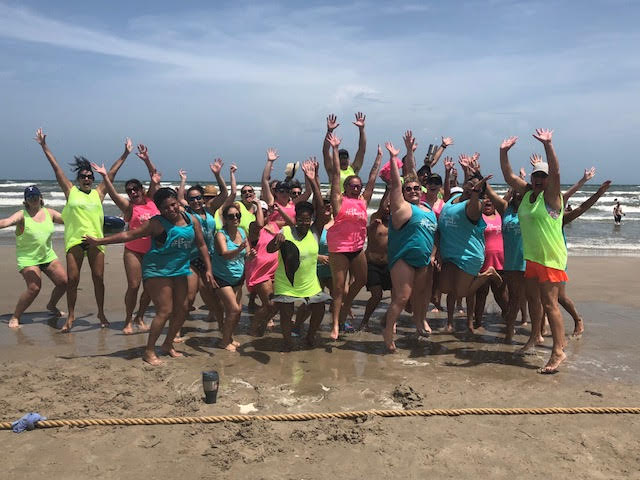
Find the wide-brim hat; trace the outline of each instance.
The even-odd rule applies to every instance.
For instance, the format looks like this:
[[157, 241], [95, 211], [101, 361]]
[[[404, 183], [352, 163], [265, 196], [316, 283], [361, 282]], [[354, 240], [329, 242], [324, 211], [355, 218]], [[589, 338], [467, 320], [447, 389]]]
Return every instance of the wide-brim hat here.
[[203, 190], [203, 196], [206, 197], [214, 197], [218, 195], [219, 194], [219, 190], [217, 186], [213, 185], [206, 185]]
[[296, 173], [298, 170], [300, 165], [299, 162], [291, 162], [287, 164], [285, 168], [285, 177], [290, 178], [288, 179], [294, 178]]

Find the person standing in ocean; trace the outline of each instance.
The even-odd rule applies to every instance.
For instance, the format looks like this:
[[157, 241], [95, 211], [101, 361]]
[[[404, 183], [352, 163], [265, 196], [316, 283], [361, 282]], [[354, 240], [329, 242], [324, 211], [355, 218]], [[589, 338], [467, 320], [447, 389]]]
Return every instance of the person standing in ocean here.
[[0, 229], [15, 225], [17, 266], [27, 285], [27, 289], [20, 297], [8, 325], [11, 328], [19, 328], [21, 315], [32, 303], [40, 292], [42, 272], [54, 282], [55, 287], [46, 308], [50, 311], [54, 319], [59, 317], [63, 314], [57, 307], [57, 303], [65, 292], [67, 287], [67, 274], [52, 247], [52, 237], [54, 230], [54, 223], [60, 224], [64, 223], [59, 212], [53, 209], [45, 208], [41, 193], [37, 186], [33, 185], [27, 187], [24, 192], [24, 208], [7, 218], [0, 220]]
[[524, 352], [534, 347], [538, 341], [543, 312], [547, 315], [552, 332], [553, 342], [552, 353], [546, 365], [538, 371], [544, 374], [556, 373], [560, 365], [566, 358], [564, 351], [565, 341], [563, 317], [559, 309], [558, 298], [561, 284], [569, 279], [565, 271], [567, 260], [567, 251], [562, 232], [562, 226], [564, 210], [562, 194], [560, 188], [559, 162], [552, 144], [552, 130], [537, 129], [533, 136], [543, 144], [548, 163], [537, 162], [531, 174], [531, 184], [514, 174], [508, 160], [508, 151], [517, 142], [517, 137], [511, 137], [504, 140], [500, 147], [500, 164], [506, 182], [516, 191], [523, 195], [518, 211], [522, 235], [524, 257], [526, 262], [525, 273], [525, 287], [532, 325], [531, 336], [520, 352]]
[[622, 216], [624, 216], [620, 202], [616, 199], [614, 199], [615, 204], [613, 209], [613, 213], [615, 225], [619, 225], [621, 224]]
[[[70, 332], [75, 318], [75, 307], [81, 268], [86, 254], [90, 266], [98, 311], [97, 315], [102, 328], [108, 327], [109, 323], [104, 313], [104, 246], [88, 245], [82, 240], [86, 234], [99, 238], [103, 237], [103, 227], [104, 217], [102, 203], [107, 192], [105, 182], [101, 182], [97, 187], [93, 189], [94, 175], [89, 161], [81, 156], [76, 156], [72, 168], [76, 173], [76, 186], [69, 180], [46, 143], [46, 136], [41, 129], [37, 129], [35, 140], [40, 145], [53, 170], [67, 201], [62, 213], [65, 226], [64, 235], [68, 279], [67, 290], [68, 318], [60, 332], [65, 333]], [[109, 179], [113, 182], [116, 174], [133, 148], [132, 140], [126, 137], [124, 151], [108, 171]]]

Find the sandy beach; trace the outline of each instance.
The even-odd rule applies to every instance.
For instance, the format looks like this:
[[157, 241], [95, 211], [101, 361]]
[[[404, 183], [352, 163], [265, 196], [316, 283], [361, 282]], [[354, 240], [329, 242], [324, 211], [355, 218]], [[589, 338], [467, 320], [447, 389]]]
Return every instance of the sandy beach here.
[[[216, 326], [205, 322], [207, 311], [197, 310], [186, 324], [186, 342], [178, 347], [186, 356], [156, 368], [143, 364], [140, 357], [146, 334], [121, 335], [125, 283], [120, 247], [108, 247], [106, 266], [106, 312], [112, 328], [100, 330], [88, 265], [83, 266], [77, 309], [78, 318], [71, 334], [59, 334], [43, 312], [52, 284], [45, 278], [40, 296], [24, 316], [22, 328], [10, 331], [6, 324], [25, 283], [16, 270], [13, 246], [0, 246], [0, 352], [0, 404], [2, 421], [12, 421], [32, 410], [53, 419], [306, 412], [404, 408], [640, 406], [640, 358], [637, 354], [638, 286], [639, 257], [570, 257], [568, 291], [585, 319], [586, 333], [580, 340], [571, 340], [567, 349], [568, 359], [557, 375], [545, 376], [536, 373], [549, 355], [551, 339], [532, 356], [515, 356], [516, 346], [502, 343], [504, 325], [490, 312], [479, 335], [434, 333], [428, 341], [417, 341], [408, 315], [401, 317], [397, 355], [385, 355], [379, 333], [350, 334], [335, 342], [328, 341], [328, 313], [317, 349], [280, 353], [281, 337], [277, 331], [259, 339], [244, 335], [249, 317], [244, 311], [237, 339], [243, 344], [238, 355], [215, 348], [220, 336]], [[479, 474], [495, 478], [569, 478], [640, 478], [640, 417], [631, 415], [522, 416], [454, 417], [307, 421], [309, 422], [40, 429], [18, 435], [0, 430], [0, 439], [7, 478], [126, 478], [157, 473], [188, 478], [387, 478], [393, 475], [402, 478], [464, 478]], [[202, 401], [201, 371], [218, 370], [221, 380], [218, 402], [209, 406]], [[375, 328], [388, 303], [387, 294], [371, 322]], [[433, 329], [444, 326], [444, 313], [429, 317]], [[515, 341], [523, 344], [529, 329], [519, 327]], [[361, 318], [366, 291], [353, 311]], [[565, 314], [567, 332], [573, 327], [570, 317]]]

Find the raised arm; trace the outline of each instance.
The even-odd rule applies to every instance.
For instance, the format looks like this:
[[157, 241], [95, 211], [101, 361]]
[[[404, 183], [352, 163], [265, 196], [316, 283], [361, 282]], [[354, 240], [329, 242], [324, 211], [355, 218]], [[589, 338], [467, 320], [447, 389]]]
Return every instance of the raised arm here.
[[276, 150], [270, 147], [267, 151], [267, 160], [263, 172], [261, 182], [261, 197], [269, 206], [273, 205], [275, 200], [270, 187], [269, 183], [274, 162], [280, 157], [279, 156]]
[[489, 183], [486, 183], [486, 191], [487, 195], [491, 201], [495, 208], [498, 213], [502, 216], [506, 210], [508, 203], [504, 198], [499, 196], [492, 188]]
[[552, 142], [553, 130], [543, 129], [536, 129], [536, 133], [532, 135], [543, 144], [549, 170], [547, 179], [547, 183], [544, 192], [545, 202], [552, 208], [559, 211], [562, 207], [560, 179], [559, 164]]
[[187, 179], [187, 172], [181, 168], [178, 172], [180, 179], [180, 183], [177, 192], [177, 199], [181, 206], [185, 208], [189, 205], [185, 198], [185, 187]]
[[[224, 179], [221, 173], [223, 162], [221, 158], [216, 158], [213, 163], [210, 163], [210, 169], [216, 179], [219, 189], [219, 194], [208, 202], [207, 207], [213, 215], [225, 202], [230, 195]], [[235, 189], [233, 198], [235, 200]]]
[[399, 150], [393, 146], [392, 142], [386, 142], [385, 146], [390, 155], [390, 174], [391, 186], [389, 195], [390, 203], [391, 220], [394, 228], [398, 229], [410, 219], [411, 215], [411, 207], [409, 203], [405, 201], [402, 192], [403, 185], [402, 184], [396, 160]]
[[598, 199], [607, 191], [611, 184], [611, 180], [606, 180], [599, 188], [599, 189], [584, 202], [580, 205], [569, 212], [565, 212], [563, 216], [563, 225], [567, 224], [574, 220], [584, 213], [595, 204]]
[[231, 205], [234, 201], [236, 197], [237, 188], [237, 184], [235, 174], [237, 167], [233, 162], [230, 166], [230, 192], [228, 196], [224, 201], [222, 205], [222, 209], [228, 205]]
[[380, 145], [378, 145], [376, 157], [373, 165], [370, 171], [366, 186], [364, 191], [363, 196], [367, 204], [369, 204], [375, 188], [375, 184], [377, 175], [379, 170], [383, 154]]
[[148, 154], [148, 150], [146, 146], [142, 144], [138, 144], [137, 149], [136, 156], [142, 160], [147, 168], [149, 175], [150, 180], [150, 184], [149, 188], [146, 193], [147, 198], [152, 199], [155, 193], [160, 186], [161, 176], [157, 171], [155, 166], [152, 162]]
[[563, 195], [563, 205], [566, 205], [568, 201], [578, 190], [584, 186], [586, 182], [593, 178], [595, 176], [596, 170], [594, 166], [589, 169], [585, 169], [583, 176], [580, 180], [566, 191]]
[[480, 180], [474, 187], [472, 190], [470, 198], [465, 209], [467, 216], [471, 221], [476, 222], [479, 220], [482, 214], [482, 203], [480, 200], [480, 196], [482, 192], [485, 183], [492, 178], [492, 175], [488, 175]]
[[430, 163], [430, 167], [432, 168], [437, 164], [445, 149], [449, 146], [453, 144], [453, 139], [450, 137], [442, 137], [442, 141], [441, 144], [433, 156], [433, 157]]
[[314, 210], [316, 213], [316, 225], [320, 225], [320, 232], [327, 220], [319, 217], [324, 217], [322, 213], [324, 209], [323, 201], [320, 189], [315, 180], [316, 174], [316, 166], [317, 164], [316, 157], [308, 157], [310, 158], [302, 163], [302, 168], [307, 184], [312, 188], [313, 194], [313, 202]]
[[443, 160], [445, 171], [443, 201], [446, 202], [450, 199], [451, 195], [451, 188], [450, 186], [452, 173], [455, 169], [455, 165], [453, 159], [447, 156]]
[[332, 133], [339, 125], [337, 118], [334, 114], [330, 114], [327, 118], [327, 131], [324, 137], [323, 141], [323, 145], [322, 149], [325, 169], [329, 176], [329, 181], [331, 177], [331, 171], [333, 167], [333, 161], [331, 151], [331, 146], [328, 140], [328, 134]]
[[361, 169], [363, 165], [366, 149], [366, 141], [365, 124], [366, 116], [361, 111], [355, 114], [356, 121], [352, 123], [359, 128], [359, 140], [358, 149], [354, 158], [352, 165], [351, 166], [357, 175]]
[[508, 155], [509, 150], [517, 141], [519, 137], [514, 136], [504, 139], [500, 147], [500, 165], [506, 183], [510, 185], [515, 190], [523, 194], [526, 190], [528, 186], [527, 182], [522, 179], [514, 173], [509, 162]]
[[71, 181], [66, 176], [53, 154], [50, 150], [46, 142], [46, 133], [45, 135], [40, 127], [36, 132], [35, 141], [40, 144], [45, 155], [52, 167], [58, 183], [63, 191], [66, 198], [68, 198], [71, 189], [73, 185]]
[[[109, 179], [113, 182], [118, 171], [121, 167], [126, 159], [133, 149], [133, 144], [130, 138], [126, 137], [125, 140], [124, 150], [120, 157], [116, 160], [109, 170], [108, 175]], [[106, 189], [106, 185], [104, 179], [96, 188], [102, 200], [107, 193]]]
[[104, 164], [100, 166], [92, 162], [91, 166], [94, 171], [102, 175], [106, 191], [121, 211], [126, 215], [128, 214], [131, 206], [129, 201], [123, 197], [118, 194], [113, 184], [110, 179], [107, 171]]
[[341, 139], [331, 133], [327, 134], [328, 140], [332, 147], [333, 157], [332, 171], [328, 172], [330, 179], [330, 199], [334, 218], [336, 218], [341, 208], [341, 203], [343, 187], [340, 183], [340, 171], [339, 156], [338, 152]]
[[310, 181], [308, 177], [305, 176], [305, 189], [303, 193], [301, 194], [296, 198], [292, 200], [294, 204], [296, 204], [304, 201], [308, 201], [311, 196], [313, 192], [312, 186]]
[[1, 229], [16, 225], [24, 221], [24, 217], [23, 210], [20, 210], [8, 217], [0, 220], [0, 229]]
[[403, 160], [403, 176], [410, 174], [416, 174], [415, 161], [414, 153], [417, 148], [418, 144], [413, 136], [412, 131], [407, 130], [403, 137], [406, 149], [406, 154]]

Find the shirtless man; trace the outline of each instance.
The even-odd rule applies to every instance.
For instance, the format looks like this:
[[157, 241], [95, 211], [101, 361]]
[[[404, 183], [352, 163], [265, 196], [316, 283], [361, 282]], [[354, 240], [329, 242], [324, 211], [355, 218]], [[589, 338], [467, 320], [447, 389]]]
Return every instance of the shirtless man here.
[[382, 299], [383, 290], [391, 290], [391, 279], [388, 267], [387, 249], [388, 243], [388, 226], [390, 213], [388, 196], [390, 191], [387, 188], [380, 202], [379, 209], [371, 215], [369, 226], [367, 228], [367, 247], [365, 253], [368, 265], [367, 284], [366, 283], [367, 290], [371, 292], [371, 296], [367, 303], [363, 319], [357, 330], [368, 329], [368, 321]]
[[615, 204], [613, 209], [613, 213], [615, 224], [616, 225], [620, 225], [621, 223], [622, 216], [624, 216], [625, 215], [622, 210], [620, 203], [617, 199], [614, 200]]

